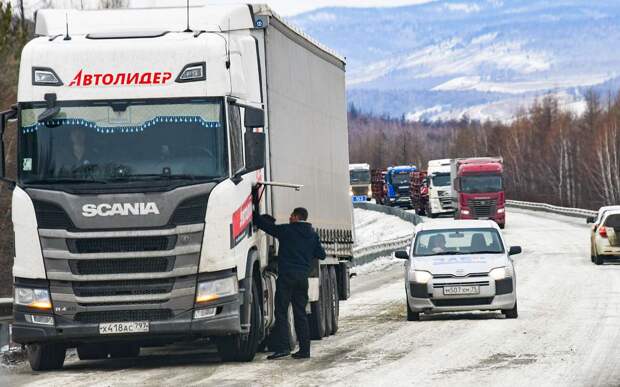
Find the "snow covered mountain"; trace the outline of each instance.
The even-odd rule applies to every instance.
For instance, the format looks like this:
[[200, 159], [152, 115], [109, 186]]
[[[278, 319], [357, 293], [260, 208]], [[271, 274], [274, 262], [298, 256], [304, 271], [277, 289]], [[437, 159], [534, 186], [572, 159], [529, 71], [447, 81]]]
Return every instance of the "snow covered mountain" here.
[[293, 17], [291, 21], [311, 35], [347, 57], [349, 100], [364, 111], [395, 116], [406, 115], [413, 119], [460, 118], [464, 113], [473, 118], [507, 120], [522, 106], [527, 106], [536, 98], [549, 94], [556, 94], [565, 106], [577, 111], [584, 108], [582, 93], [589, 88], [615, 91], [620, 79], [620, 22], [620, 0], [438, 0], [430, 3], [393, 8], [324, 8]]

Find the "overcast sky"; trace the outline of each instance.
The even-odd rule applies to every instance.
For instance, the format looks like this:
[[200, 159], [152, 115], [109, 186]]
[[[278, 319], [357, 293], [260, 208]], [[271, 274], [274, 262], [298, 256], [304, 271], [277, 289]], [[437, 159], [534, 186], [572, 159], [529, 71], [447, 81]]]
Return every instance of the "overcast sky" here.
[[[290, 16], [317, 8], [333, 6], [362, 7], [381, 7], [407, 5], [425, 3], [433, 0], [207, 0], [190, 0], [190, 4], [201, 4], [205, 3], [216, 4], [262, 3], [267, 3], [278, 13], [284, 16]], [[153, 4], [165, 6], [185, 5], [185, 0], [130, 0], [133, 6], [144, 7], [153, 6]]]

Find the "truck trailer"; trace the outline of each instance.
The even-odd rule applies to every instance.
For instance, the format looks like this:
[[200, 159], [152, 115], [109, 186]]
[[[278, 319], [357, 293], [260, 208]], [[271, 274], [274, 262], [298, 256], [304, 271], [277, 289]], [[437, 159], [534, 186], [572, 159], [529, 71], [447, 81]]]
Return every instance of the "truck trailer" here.
[[353, 239], [352, 203], [349, 195], [348, 148], [345, 90], [345, 60], [288, 24], [263, 4], [182, 8], [83, 11], [67, 10], [42, 10], [36, 15], [36, 37], [25, 46], [21, 59], [17, 105], [0, 116], [3, 133], [8, 120], [17, 119], [17, 181], [8, 180], [2, 162], [2, 179], [13, 188], [12, 217], [15, 235], [13, 341], [27, 346], [29, 361], [34, 371], [62, 368], [66, 349], [75, 347], [81, 360], [137, 356], [141, 347], [205, 338], [214, 341], [223, 360], [251, 361], [272, 327], [277, 273], [276, 241], [253, 226], [253, 208], [273, 216], [278, 223], [286, 222], [293, 207], [305, 206], [329, 257], [315, 266], [310, 283], [308, 308], [314, 339], [334, 333], [338, 325], [338, 303], [349, 296], [348, 269]]
[[455, 209], [454, 219], [490, 219], [497, 222], [501, 229], [505, 227], [506, 218], [505, 207], [505, 195], [503, 183], [503, 159], [499, 157], [485, 157], [479, 158], [454, 159], [451, 163], [451, 178], [453, 182], [453, 205]]

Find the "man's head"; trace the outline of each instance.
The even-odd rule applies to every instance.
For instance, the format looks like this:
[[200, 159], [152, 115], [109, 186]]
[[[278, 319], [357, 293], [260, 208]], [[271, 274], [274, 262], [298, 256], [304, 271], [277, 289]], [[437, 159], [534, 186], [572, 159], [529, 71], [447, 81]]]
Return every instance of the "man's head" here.
[[301, 207], [299, 207], [294, 209], [290, 216], [289, 221], [290, 223], [294, 223], [302, 221], [307, 221], [308, 217], [308, 212], [305, 208]]

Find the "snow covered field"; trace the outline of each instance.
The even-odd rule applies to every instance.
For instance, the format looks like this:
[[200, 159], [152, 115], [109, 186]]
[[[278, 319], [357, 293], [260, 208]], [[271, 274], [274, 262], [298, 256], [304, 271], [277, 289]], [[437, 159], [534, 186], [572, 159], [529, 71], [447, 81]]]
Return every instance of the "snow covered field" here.
[[[297, 385], [394, 386], [426, 385], [440, 386], [620, 386], [620, 367], [616, 367], [620, 344], [620, 266], [613, 264], [595, 266], [589, 259], [588, 228], [584, 220], [524, 211], [511, 211], [508, 215], [507, 238], [510, 243], [523, 246], [523, 254], [515, 257], [520, 317], [515, 320], [507, 320], [497, 313], [465, 313], [424, 316], [420, 322], [406, 322], [402, 265], [384, 258], [382, 269], [363, 272], [352, 279], [352, 298], [341, 304], [339, 333], [312, 344], [312, 359], [305, 361], [290, 360], [266, 361], [266, 354], [259, 354], [253, 363], [220, 363], [212, 347], [201, 343], [163, 348], [147, 349], [138, 359], [79, 362], [74, 358], [68, 360], [63, 371], [48, 373], [32, 373], [27, 365], [0, 370], [0, 386], [28, 385], [37, 386], [90, 385], [102, 386], [125, 385], [188, 385], [248, 386]], [[358, 218], [361, 229], [365, 223], [369, 234], [380, 235], [374, 224], [389, 224], [395, 220], [383, 215], [373, 221], [371, 214], [363, 214]], [[392, 224], [392, 233], [399, 229]]]

